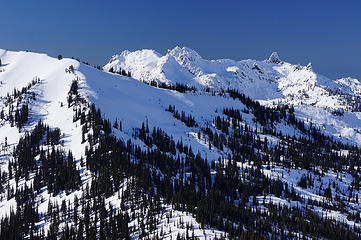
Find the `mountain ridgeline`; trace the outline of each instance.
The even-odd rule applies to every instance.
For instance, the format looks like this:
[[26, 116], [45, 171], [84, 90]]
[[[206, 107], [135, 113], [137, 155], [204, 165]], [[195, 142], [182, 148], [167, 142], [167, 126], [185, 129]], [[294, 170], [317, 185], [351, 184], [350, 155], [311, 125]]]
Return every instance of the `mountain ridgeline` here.
[[42, 54], [0, 50], [0, 111], [0, 239], [361, 239], [361, 166], [360, 81], [350, 78], [331, 80], [313, 72], [311, 64], [303, 66], [283, 62], [275, 52], [265, 61], [204, 60], [194, 50], [176, 47], [163, 56], [153, 50], [127, 51], [113, 57], [103, 69], [83, 64], [74, 59], [52, 58]]

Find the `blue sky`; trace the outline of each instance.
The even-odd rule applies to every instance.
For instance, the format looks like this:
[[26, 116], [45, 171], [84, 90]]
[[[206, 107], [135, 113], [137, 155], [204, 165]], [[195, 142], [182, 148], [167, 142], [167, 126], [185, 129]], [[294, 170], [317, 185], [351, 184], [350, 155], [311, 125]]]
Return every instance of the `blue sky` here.
[[168, 49], [177, 45], [191, 47], [206, 59], [229, 58], [238, 60], [247, 58], [264, 59], [273, 51], [277, 51], [282, 59], [290, 62], [304, 64], [311, 62], [316, 71], [332, 78], [347, 76], [353, 76], [361, 79], [361, 10], [361, 1], [268, 1], [198, 0], [169, 1], [163, 0], [104, 1], [86, 0], [69, 1], [23, 0], [4, 0], [0, 6], [0, 49], [27, 50], [47, 53], [54, 56], [61, 54], [68, 57], [78, 57], [93, 64], [102, 65], [106, 63], [110, 56], [125, 49], [134, 50], [145, 48], [150, 48], [164, 54]]

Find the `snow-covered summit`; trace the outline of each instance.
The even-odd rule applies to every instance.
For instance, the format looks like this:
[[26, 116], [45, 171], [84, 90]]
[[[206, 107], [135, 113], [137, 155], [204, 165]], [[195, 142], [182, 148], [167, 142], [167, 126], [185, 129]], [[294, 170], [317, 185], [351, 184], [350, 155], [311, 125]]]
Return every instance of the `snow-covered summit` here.
[[202, 57], [195, 51], [187, 47], [179, 48], [181, 47], [177, 46], [171, 50], [169, 50], [167, 54], [171, 55], [176, 59], [178, 63], [184, 66], [184, 65], [189, 64], [192, 62], [201, 61], [202, 59]]

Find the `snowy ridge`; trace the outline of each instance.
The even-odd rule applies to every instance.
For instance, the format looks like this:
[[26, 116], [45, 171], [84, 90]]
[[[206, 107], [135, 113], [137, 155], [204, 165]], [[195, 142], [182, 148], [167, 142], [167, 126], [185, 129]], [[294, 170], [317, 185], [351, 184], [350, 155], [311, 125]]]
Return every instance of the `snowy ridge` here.
[[[347, 78], [332, 80], [313, 72], [311, 63], [306, 66], [295, 65], [281, 61], [277, 53], [272, 53], [270, 57], [264, 61], [248, 60], [236, 61], [228, 59], [214, 60], [205, 60], [195, 51], [185, 47], [181, 48], [177, 46], [173, 49], [168, 51], [166, 55], [162, 56], [158, 53], [152, 50], [141, 50], [133, 52], [125, 51], [119, 55], [113, 56], [109, 62], [103, 68], [108, 71], [112, 66], [117, 72], [120, 68], [131, 72], [133, 77], [139, 80], [149, 82], [153, 80], [159, 82], [174, 83], [180, 83], [199, 88], [212, 88], [216, 90], [231, 88], [237, 89], [254, 99], [263, 100], [270, 102], [275, 101], [298, 105], [304, 104], [337, 109], [346, 109], [348, 104], [345, 96], [352, 98], [356, 98], [359, 93], [361, 85], [357, 79]], [[338, 94], [333, 94], [335, 90]]]

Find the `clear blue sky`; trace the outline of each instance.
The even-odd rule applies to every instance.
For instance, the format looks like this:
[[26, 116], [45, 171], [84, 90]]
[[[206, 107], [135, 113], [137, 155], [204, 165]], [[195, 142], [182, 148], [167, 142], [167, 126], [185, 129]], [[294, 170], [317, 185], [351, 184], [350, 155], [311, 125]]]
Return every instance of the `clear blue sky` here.
[[267, 1], [259, 0], [255, 1], [211, 0], [204, 1], [140, 0], [127, 1], [63, 0], [56, 1], [42, 0], [3, 0], [0, 5], [0, 48], [44, 52], [54, 56], [61, 54], [68, 57], [78, 57], [93, 64], [102, 65], [106, 63], [110, 56], [125, 49], [134, 50], [145, 48], [152, 48], [163, 54], [169, 49], [177, 45], [190, 47], [200, 53], [204, 58], [211, 59], [221, 58], [244, 59], [249, 58], [264, 59], [273, 51], [277, 51], [282, 59], [290, 62], [305, 64], [312, 62], [315, 70], [329, 77], [353, 76], [361, 79], [361, 1], [324, 1], [320, 0], [308, 1]]

